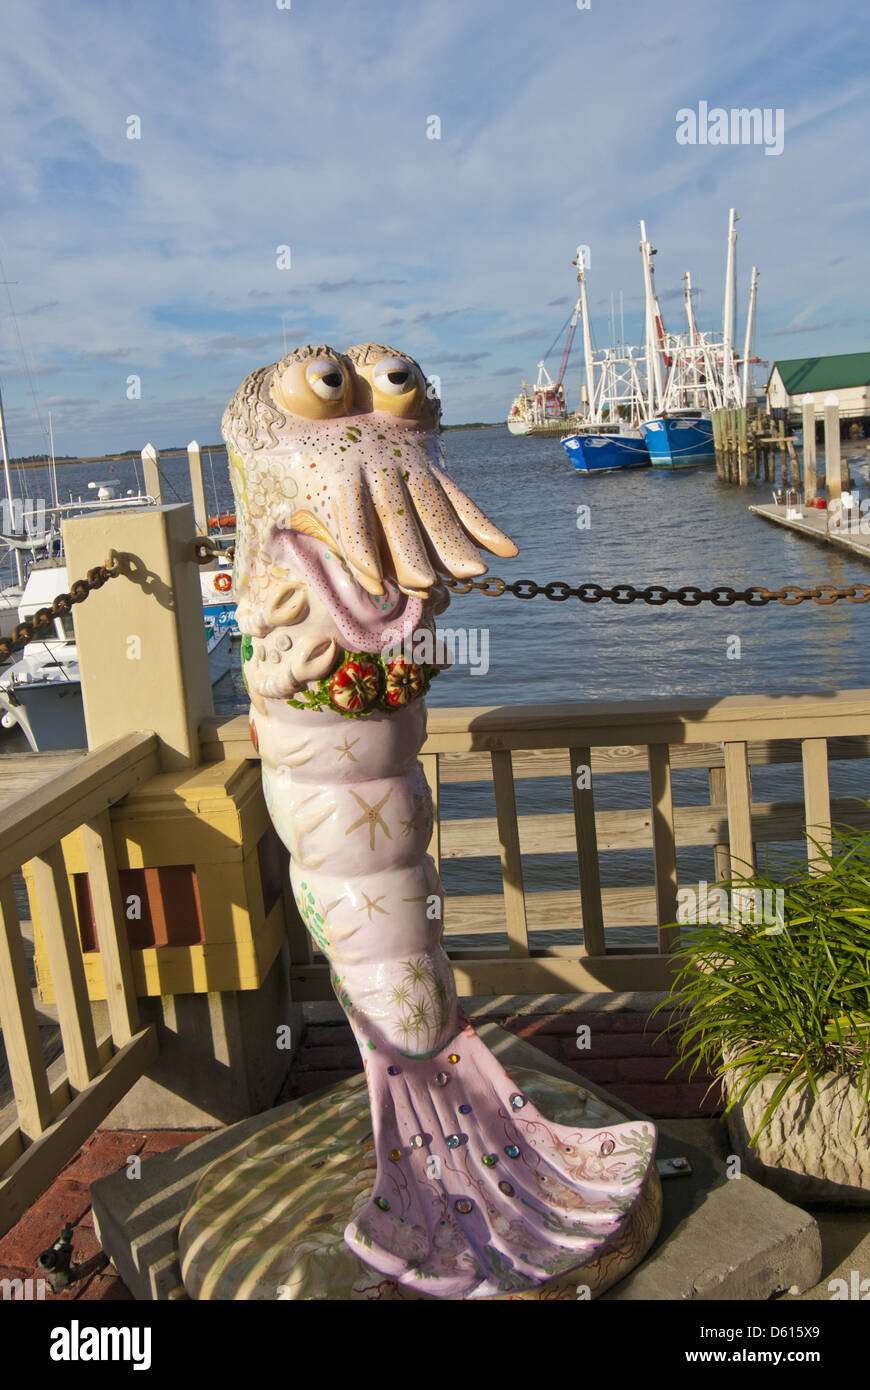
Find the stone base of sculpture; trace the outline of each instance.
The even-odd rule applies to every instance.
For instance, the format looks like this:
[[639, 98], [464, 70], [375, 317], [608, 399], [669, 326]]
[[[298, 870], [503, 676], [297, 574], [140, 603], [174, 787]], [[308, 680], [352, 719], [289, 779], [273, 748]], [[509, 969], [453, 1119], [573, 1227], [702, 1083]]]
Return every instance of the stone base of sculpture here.
[[[360, 1215], [371, 1205], [378, 1164], [365, 1078], [360, 1075], [307, 1102], [212, 1165], [203, 1175], [182, 1223], [179, 1246], [184, 1285], [191, 1297], [203, 1300], [405, 1300], [432, 1296], [431, 1281], [422, 1268], [416, 1278], [412, 1261], [400, 1281], [370, 1268], [346, 1242], [346, 1229], [358, 1229]], [[661, 1187], [654, 1163], [647, 1170], [640, 1192], [616, 1233], [579, 1264], [576, 1250], [565, 1250], [544, 1282], [530, 1280], [501, 1258], [492, 1246], [470, 1253], [466, 1242], [453, 1241], [455, 1228], [448, 1209], [436, 1225], [435, 1244], [440, 1248], [440, 1281], [453, 1271], [456, 1281], [474, 1284], [470, 1298], [579, 1299], [598, 1297], [639, 1264], [655, 1240], [661, 1221]], [[571, 1129], [607, 1145], [626, 1120], [618, 1111], [566, 1081], [516, 1066], [510, 1078], [534, 1111], [562, 1129]], [[543, 1165], [517, 1173], [515, 1161], [502, 1154], [493, 1168], [493, 1192], [503, 1182], [514, 1188], [548, 1174]], [[511, 1241], [510, 1216], [500, 1217], [494, 1204], [487, 1214], [490, 1231]]]

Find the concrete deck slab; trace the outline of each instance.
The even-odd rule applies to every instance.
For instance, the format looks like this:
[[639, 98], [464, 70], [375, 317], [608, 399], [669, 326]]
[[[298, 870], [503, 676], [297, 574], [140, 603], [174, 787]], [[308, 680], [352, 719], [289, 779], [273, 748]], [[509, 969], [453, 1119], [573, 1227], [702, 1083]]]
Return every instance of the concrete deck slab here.
[[[660, 1234], [645, 1262], [603, 1297], [610, 1300], [764, 1300], [790, 1289], [803, 1292], [817, 1284], [821, 1269], [821, 1239], [815, 1219], [747, 1178], [728, 1180], [722, 1160], [670, 1132], [666, 1124], [660, 1127], [659, 1159], [682, 1155], [691, 1162], [692, 1175], [664, 1180], [664, 1215]], [[131, 1180], [123, 1170], [90, 1186], [94, 1218], [102, 1246], [135, 1298], [145, 1301], [187, 1298], [180, 1281], [177, 1253], [177, 1231], [197, 1181], [205, 1167], [259, 1129], [297, 1108], [295, 1101], [193, 1141], [180, 1150], [145, 1161], [138, 1180]], [[578, 1083], [576, 1073], [491, 1023], [478, 1031], [506, 1068], [525, 1066]], [[584, 1088], [633, 1117], [646, 1118], [596, 1084], [583, 1081]]]

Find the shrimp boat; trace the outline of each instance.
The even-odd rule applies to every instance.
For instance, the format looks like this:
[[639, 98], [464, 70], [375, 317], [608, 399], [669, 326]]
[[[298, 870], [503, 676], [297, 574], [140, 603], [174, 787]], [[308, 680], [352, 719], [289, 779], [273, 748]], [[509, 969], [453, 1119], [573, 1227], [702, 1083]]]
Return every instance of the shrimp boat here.
[[561, 379], [554, 383], [542, 360], [538, 365], [538, 376], [534, 387], [530, 388], [527, 382], [523, 381], [520, 393], [513, 401], [507, 421], [509, 431], [515, 435], [538, 435], [551, 436], [564, 434], [570, 425]]
[[[517, 435], [565, 435], [576, 423], [576, 418], [568, 413], [563, 383], [573, 344], [578, 321], [582, 315], [587, 320], [581, 295], [577, 300], [567, 325], [568, 329], [556, 381], [552, 380], [543, 361], [538, 363], [538, 375], [534, 388], [530, 388], [527, 382], [523, 381], [520, 393], [512, 403], [507, 422], [510, 433]], [[553, 345], [561, 338], [564, 326]]]
[[[733, 344], [736, 295], [735, 275], [736, 211], [730, 209], [728, 247], [722, 334], [700, 332], [695, 321], [690, 274], [686, 272], [684, 296], [688, 332], [678, 336], [666, 334], [653, 282], [652, 256], [656, 253], [647, 240], [645, 222], [641, 222], [641, 251], [645, 287], [647, 354], [652, 366], [648, 384], [650, 409], [640, 426], [653, 467], [675, 469], [715, 463], [712, 420], [712, 410], [745, 406], [747, 397], [751, 341], [757, 287], [757, 269], [753, 266], [741, 385], [738, 359]], [[663, 385], [662, 364], [668, 374]]]
[[586, 372], [584, 399], [586, 411], [578, 430], [562, 439], [561, 443], [576, 470], [588, 474], [649, 465], [649, 454], [639, 426], [644, 400], [643, 386], [644, 360], [640, 351], [623, 345], [597, 352], [592, 348], [585, 275], [582, 263], [574, 262], [578, 267]]

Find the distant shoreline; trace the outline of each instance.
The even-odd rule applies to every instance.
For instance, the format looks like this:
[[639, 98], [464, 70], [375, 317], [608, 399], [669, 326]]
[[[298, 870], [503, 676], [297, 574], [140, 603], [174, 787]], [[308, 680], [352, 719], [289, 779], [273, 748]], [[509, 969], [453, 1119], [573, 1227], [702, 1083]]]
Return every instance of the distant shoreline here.
[[[141, 450], [129, 450], [119, 453], [88, 457], [56, 457], [55, 462], [56, 467], [92, 465], [122, 462], [128, 459], [140, 460]], [[446, 425], [442, 426], [443, 431], [475, 430], [505, 428], [504, 422], [474, 422], [466, 424]], [[51, 462], [43, 457], [37, 458], [28, 457], [22, 459], [10, 458], [10, 466], [25, 469], [35, 469], [49, 467]], [[160, 459], [175, 457], [187, 457], [187, 447], [160, 449], [158, 455]], [[201, 451], [204, 455], [211, 451], [225, 451], [225, 445], [222, 440], [220, 443], [200, 446]]]

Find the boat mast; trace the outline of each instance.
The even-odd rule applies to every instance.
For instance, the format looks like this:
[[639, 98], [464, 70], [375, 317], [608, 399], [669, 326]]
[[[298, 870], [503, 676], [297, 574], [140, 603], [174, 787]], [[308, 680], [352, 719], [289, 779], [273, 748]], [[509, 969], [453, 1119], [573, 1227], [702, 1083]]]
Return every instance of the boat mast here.
[[579, 300], [581, 308], [587, 398], [587, 415], [592, 415], [595, 393], [593, 354], [586, 285], [584, 268], [581, 260], [576, 260], [571, 263], [577, 266], [577, 280], [579, 287]]
[[738, 217], [734, 208], [729, 211], [729, 225], [727, 259], [723, 316], [723, 360], [722, 377], [724, 402], [727, 407], [732, 396], [737, 396], [739, 391], [739, 383], [733, 379], [736, 375], [733, 359], [733, 346], [735, 326], [736, 287], [735, 280], [736, 267], [735, 260], [735, 251], [737, 238], [736, 225]]
[[[0, 392], [0, 442], [2, 448], [4, 475], [9, 511], [10, 525], [12, 524], [13, 510], [13, 502], [5, 420], [2, 399], [2, 392]], [[19, 585], [23, 583], [23, 573], [20, 552], [16, 547], [14, 550], [17, 581]]]
[[652, 249], [647, 239], [645, 221], [640, 221], [641, 241], [640, 246], [644, 278], [647, 374], [648, 392], [648, 408], [650, 416], [655, 415], [663, 396], [661, 366], [657, 336], [656, 310], [657, 306], [653, 284], [651, 259]]
[[750, 372], [751, 350], [757, 292], [758, 269], [754, 265], [752, 269], [743, 361], [742, 406], [746, 407], [748, 403], [748, 391]]
[[692, 294], [691, 276], [689, 270], [684, 274], [685, 286], [684, 296], [688, 326], [689, 346], [694, 348], [698, 341], [698, 330], [694, 312]]

